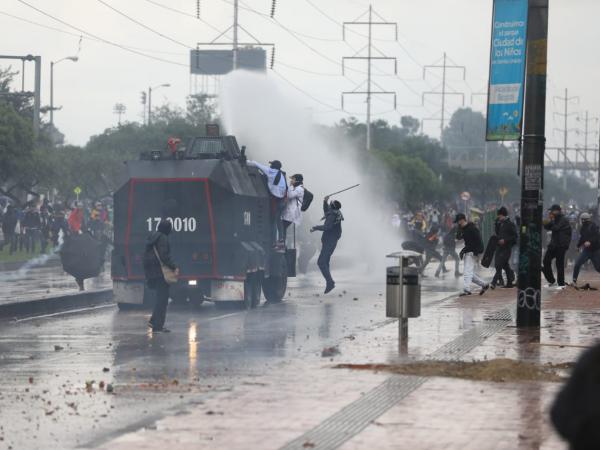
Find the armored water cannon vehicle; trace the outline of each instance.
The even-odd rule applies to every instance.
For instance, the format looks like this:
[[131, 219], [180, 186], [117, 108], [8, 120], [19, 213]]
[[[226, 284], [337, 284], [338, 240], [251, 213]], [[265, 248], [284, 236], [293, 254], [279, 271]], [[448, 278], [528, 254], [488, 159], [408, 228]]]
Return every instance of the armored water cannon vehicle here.
[[176, 302], [239, 301], [249, 308], [259, 305], [263, 292], [267, 301], [275, 303], [282, 300], [286, 292], [288, 273], [295, 273], [295, 260], [288, 256], [296, 253], [273, 246], [272, 214], [274, 210], [265, 175], [256, 168], [246, 165], [245, 148], [240, 149], [234, 136], [219, 136], [218, 129], [214, 125], [207, 127], [207, 136], [192, 138], [184, 148], [178, 150], [176, 142], [170, 141], [168, 151], [151, 151], [143, 153], [139, 160], [126, 162], [127, 180], [114, 194], [114, 248], [112, 256], [112, 275], [115, 299], [121, 308], [136, 304], [149, 304], [155, 296], [144, 284], [143, 258], [147, 236], [156, 229], [162, 219], [172, 221], [173, 229], [169, 237], [172, 256], [180, 271], [178, 283], [171, 287], [171, 298]]

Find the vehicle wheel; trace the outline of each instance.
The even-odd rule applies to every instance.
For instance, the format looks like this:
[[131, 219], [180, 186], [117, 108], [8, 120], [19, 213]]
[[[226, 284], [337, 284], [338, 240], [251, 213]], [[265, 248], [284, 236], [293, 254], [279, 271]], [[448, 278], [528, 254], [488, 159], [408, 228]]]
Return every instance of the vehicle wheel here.
[[284, 297], [287, 287], [287, 267], [285, 258], [280, 258], [278, 262], [282, 266], [274, 273], [278, 273], [278, 275], [272, 275], [268, 278], [263, 278], [262, 283], [262, 290], [268, 303], [280, 303]]

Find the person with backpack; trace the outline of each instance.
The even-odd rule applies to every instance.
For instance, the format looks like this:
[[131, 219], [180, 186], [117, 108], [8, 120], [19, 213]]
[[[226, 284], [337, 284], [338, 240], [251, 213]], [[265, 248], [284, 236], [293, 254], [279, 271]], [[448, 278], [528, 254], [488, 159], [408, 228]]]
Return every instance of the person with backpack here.
[[313, 226], [309, 232], [321, 231], [323, 232], [321, 240], [322, 242], [322, 248], [318, 260], [318, 265], [326, 281], [326, 287], [324, 293], [326, 294], [332, 291], [335, 287], [335, 283], [330, 272], [330, 261], [339, 240], [342, 234], [342, 228], [341, 224], [344, 219], [341, 210], [341, 204], [337, 199], [328, 204], [329, 196], [326, 196], [323, 201], [324, 219], [325, 221], [323, 225]]
[[[568, 219], [562, 213], [560, 205], [554, 204], [549, 210], [549, 215], [550, 221], [544, 225], [545, 229], [551, 231], [551, 237], [543, 261], [542, 271], [551, 288], [557, 281], [560, 288], [565, 287], [565, 279], [564, 275], [565, 269], [565, 256], [571, 242], [572, 229]], [[556, 260], [557, 276], [555, 279], [552, 269], [552, 260]]]
[[270, 192], [272, 201], [273, 235], [273, 242], [274, 246], [279, 246], [284, 245], [284, 230], [282, 216], [286, 204], [285, 201], [288, 189], [286, 175], [282, 170], [282, 163], [277, 160], [270, 161], [268, 166], [264, 165], [252, 160], [248, 160], [246, 165], [257, 168], [264, 173], [267, 177], [268, 188]]
[[463, 291], [459, 296], [466, 296], [471, 295], [471, 284], [473, 283], [481, 287], [479, 294], [482, 295], [489, 289], [489, 285], [475, 272], [475, 263], [478, 256], [485, 251], [480, 231], [474, 223], [467, 220], [465, 214], [460, 213], [456, 215], [455, 222], [459, 228], [459, 233], [458, 238], [464, 240], [464, 247], [459, 254], [460, 258], [464, 260], [464, 278]]
[[143, 262], [144, 272], [148, 287], [156, 291], [156, 303], [152, 315], [148, 324], [153, 332], [171, 332], [164, 325], [166, 318], [167, 309], [169, 297], [169, 281], [174, 282], [165, 277], [165, 270], [169, 271], [178, 277], [179, 270], [173, 261], [171, 255], [169, 241], [168, 237], [172, 230], [172, 223], [164, 219], [159, 223], [157, 232], [152, 232], [148, 237], [145, 250]]
[[301, 221], [302, 206], [303, 206], [305, 190], [303, 184], [303, 174], [294, 174], [290, 179], [290, 183], [287, 195], [287, 199], [282, 217], [284, 233], [283, 236], [284, 242], [287, 235], [287, 230], [291, 224], [300, 225]]
[[581, 268], [586, 262], [591, 260], [596, 271], [600, 272], [600, 231], [598, 225], [592, 222], [590, 213], [582, 213], [580, 217], [581, 221], [580, 237], [576, 247], [581, 250], [581, 252], [576, 260], [573, 272], [573, 285], [576, 286], [579, 273]]

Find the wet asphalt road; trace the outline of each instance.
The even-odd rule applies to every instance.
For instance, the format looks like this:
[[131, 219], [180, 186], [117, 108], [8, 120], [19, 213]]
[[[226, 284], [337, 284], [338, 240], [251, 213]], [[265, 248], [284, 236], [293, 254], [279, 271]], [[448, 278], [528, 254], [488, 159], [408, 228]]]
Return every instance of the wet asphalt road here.
[[[320, 353], [323, 348], [334, 345], [350, 335], [363, 333], [389, 322], [385, 317], [384, 280], [375, 275], [360, 281], [348, 274], [338, 277], [338, 289], [328, 296], [322, 296], [321, 280], [316, 275], [293, 280], [283, 304], [265, 305], [248, 312], [207, 303], [198, 308], [169, 309], [167, 324], [173, 333], [152, 335], [146, 328], [149, 313], [145, 311], [121, 312], [114, 306], [96, 308], [83, 312], [0, 323], [0, 448], [27, 449], [57, 449], [77, 447], [96, 447], [125, 432], [151, 426], [160, 417], [171, 415], [241, 383], [259, 382], [261, 375], [275, 371], [287, 363]], [[436, 301], [458, 291], [454, 277], [448, 277], [444, 282], [424, 281], [423, 305]], [[115, 389], [113, 393], [106, 393], [108, 383]]]

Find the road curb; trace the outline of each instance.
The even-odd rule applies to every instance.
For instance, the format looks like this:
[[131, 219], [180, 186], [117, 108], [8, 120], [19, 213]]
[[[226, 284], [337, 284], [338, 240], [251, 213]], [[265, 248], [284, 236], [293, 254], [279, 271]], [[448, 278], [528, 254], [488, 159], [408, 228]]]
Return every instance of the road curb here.
[[[0, 262], [0, 271], [7, 271], [18, 270], [25, 265], [29, 261], [12, 261], [10, 262]], [[60, 259], [52, 259], [43, 264], [35, 267], [52, 267], [61, 266]]]
[[113, 292], [111, 288], [86, 292], [82, 292], [16, 303], [0, 305], [0, 319], [25, 317], [53, 313], [68, 311], [74, 309], [95, 306], [112, 303], [113, 299]]

